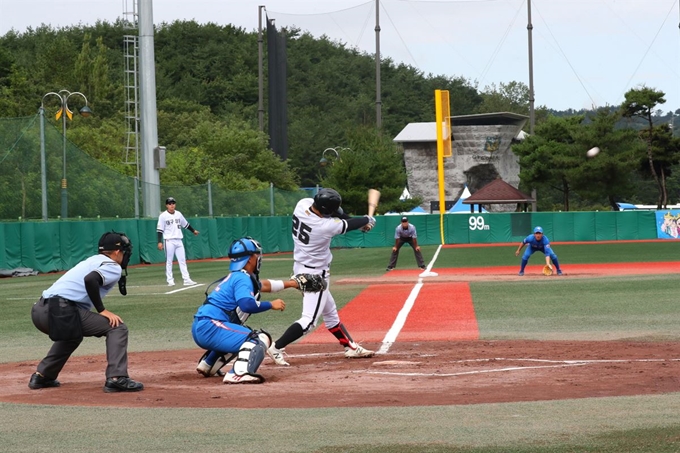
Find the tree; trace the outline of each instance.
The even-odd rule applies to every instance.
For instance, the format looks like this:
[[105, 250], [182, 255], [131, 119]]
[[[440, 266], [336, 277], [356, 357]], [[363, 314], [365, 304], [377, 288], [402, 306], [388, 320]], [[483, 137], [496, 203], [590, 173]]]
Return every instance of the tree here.
[[572, 133], [573, 129], [583, 121], [582, 115], [568, 118], [549, 117], [545, 122], [537, 126], [535, 134], [527, 137], [522, 143], [513, 146], [513, 152], [520, 157], [520, 179], [523, 186], [534, 187], [546, 186], [555, 188], [562, 193], [562, 203], [564, 211], [569, 211], [569, 206], [571, 186], [571, 171], [579, 165], [579, 160]]
[[657, 208], [661, 209], [667, 202], [665, 179], [660, 179], [654, 163], [653, 136], [653, 124], [652, 117], [656, 106], [666, 102], [664, 93], [645, 86], [639, 88], [629, 90], [625, 95], [625, 100], [621, 106], [621, 110], [624, 117], [636, 117], [644, 119], [647, 123], [647, 128], [641, 132], [641, 137], [645, 139], [647, 144], [647, 150], [648, 168], [657, 186], [658, 190]]
[[661, 206], [665, 208], [668, 203], [668, 178], [672, 175], [673, 166], [677, 164], [680, 160], [680, 139], [674, 137], [672, 129], [666, 123], [653, 127], [651, 137], [654, 160], [654, 168], [650, 168], [650, 162], [648, 158], [641, 159], [641, 168], [645, 174], [652, 173], [656, 173], [662, 188], [662, 197]]
[[[390, 139], [373, 128], [366, 127], [350, 132], [347, 137], [347, 148], [340, 151], [339, 157], [328, 169], [328, 174], [321, 182], [321, 186], [337, 189], [343, 198], [343, 209], [349, 214], [365, 214], [367, 210], [367, 189], [374, 188], [380, 190], [381, 194], [379, 213], [383, 213], [393, 209], [400, 211], [404, 209], [399, 200], [407, 181], [402, 152]], [[421, 200], [413, 200], [415, 206]]]
[[[609, 109], [605, 107], [597, 110], [594, 115], [588, 115], [582, 125], [573, 130], [573, 135], [578, 151], [581, 164], [572, 174], [572, 180], [575, 192], [584, 200], [589, 200], [593, 204], [606, 197], [607, 204], [615, 211], [619, 210], [617, 203], [635, 194], [635, 188], [632, 183], [639, 159], [644, 153], [644, 145], [638, 138], [636, 130], [617, 128], [617, 122], [620, 118], [620, 112]], [[602, 150], [595, 158], [587, 158], [584, 151], [597, 145]]]
[[497, 86], [493, 82], [490, 86], [486, 86], [484, 90], [481, 94], [483, 100], [476, 110], [480, 113], [511, 112], [525, 115], [529, 115], [529, 90], [527, 86], [521, 82], [512, 81], [506, 84], [502, 82]]
[[[615, 128], [619, 115], [604, 108], [597, 111], [594, 116], [551, 117], [537, 126], [535, 136], [529, 136], [523, 143], [513, 146], [513, 152], [520, 157], [520, 177], [522, 185], [556, 191], [561, 194], [562, 209], [567, 211], [572, 210], [571, 199], [573, 194], [577, 194], [585, 206], [596, 205], [604, 200], [613, 210], [618, 210], [617, 201], [634, 192], [630, 180], [635, 170], [641, 144], [634, 130]], [[584, 152], [596, 145], [602, 150], [596, 158], [588, 159]], [[542, 208], [551, 208], [543, 202]]]

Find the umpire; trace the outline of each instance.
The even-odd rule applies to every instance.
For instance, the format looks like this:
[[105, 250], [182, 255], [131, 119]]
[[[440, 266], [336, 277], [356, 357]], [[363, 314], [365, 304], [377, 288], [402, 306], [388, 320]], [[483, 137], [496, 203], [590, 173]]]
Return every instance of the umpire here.
[[396, 227], [395, 234], [395, 244], [392, 249], [392, 252], [389, 263], [386, 269], [388, 271], [393, 270], [396, 266], [400, 249], [404, 243], [408, 243], [413, 248], [416, 261], [419, 268], [424, 269], [426, 268], [420, 248], [417, 242], [417, 232], [415, 226], [408, 222], [408, 218], [405, 216], [401, 218], [401, 223]]
[[122, 272], [126, 269], [131, 255], [132, 245], [127, 237], [122, 233], [108, 232], [101, 237], [98, 244], [99, 253], [81, 262], [63, 275], [49, 288], [43, 292], [42, 297], [33, 305], [31, 314], [34, 325], [42, 332], [48, 335], [54, 342], [46, 357], [38, 364], [36, 372], [31, 376], [28, 386], [32, 389], [39, 389], [61, 386], [57, 378], [72, 353], [78, 348], [84, 337], [106, 337], [107, 363], [104, 392], [131, 392], [143, 390], [143, 384], [129, 378], [127, 353], [128, 329], [119, 316], [109, 311], [104, 307], [102, 299], [117, 283], [121, 294], [126, 295], [126, 277]]

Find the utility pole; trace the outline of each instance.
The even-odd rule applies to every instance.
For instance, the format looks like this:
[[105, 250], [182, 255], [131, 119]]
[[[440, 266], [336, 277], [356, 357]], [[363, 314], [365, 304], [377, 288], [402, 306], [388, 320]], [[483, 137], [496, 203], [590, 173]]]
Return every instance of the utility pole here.
[[376, 50], [375, 54], [376, 66], [376, 127], [380, 130], [382, 125], [381, 106], [381, 81], [380, 60], [381, 62], [380, 53], [380, 34], [379, 11], [380, 5], [378, 0], [376, 0], [376, 24], [375, 28], [376, 38]]
[[265, 7], [263, 4], [258, 7], [258, 94], [259, 98], [258, 103], [258, 123], [260, 132], [264, 132], [264, 113], [263, 98], [264, 94], [263, 83], [263, 41], [262, 18], [262, 14]]
[[529, 73], [529, 99], [530, 121], [530, 135], [534, 134], [535, 119], [534, 106], [535, 98], [534, 94], [533, 73], [533, 59], [532, 36], [533, 25], [531, 19], [531, 0], [527, 0], [528, 14], [528, 23], [527, 27], [528, 33], [528, 51]]

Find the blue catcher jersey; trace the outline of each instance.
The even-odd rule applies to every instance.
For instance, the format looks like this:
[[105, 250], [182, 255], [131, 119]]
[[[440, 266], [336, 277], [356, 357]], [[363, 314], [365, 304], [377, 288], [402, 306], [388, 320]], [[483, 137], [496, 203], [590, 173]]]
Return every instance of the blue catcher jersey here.
[[194, 317], [206, 317], [217, 320], [231, 321], [227, 312], [236, 312], [242, 324], [248, 318], [249, 314], [241, 310], [238, 306], [238, 301], [249, 298], [253, 300], [255, 305], [259, 308], [260, 304], [259, 300], [260, 296], [259, 287], [255, 293], [253, 281], [248, 273], [244, 271], [237, 271], [229, 274], [220, 282], [208, 296], [205, 304], [200, 307]]

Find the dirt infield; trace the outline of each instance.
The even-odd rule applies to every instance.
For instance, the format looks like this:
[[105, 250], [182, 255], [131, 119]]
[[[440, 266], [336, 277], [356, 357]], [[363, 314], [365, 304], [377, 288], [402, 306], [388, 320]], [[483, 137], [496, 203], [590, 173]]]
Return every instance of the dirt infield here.
[[105, 356], [71, 358], [60, 378], [61, 388], [30, 390], [27, 386], [29, 376], [35, 369], [35, 362], [3, 364], [0, 368], [5, 384], [0, 389], [0, 402], [63, 405], [137, 407], [231, 407], [237, 394], [237, 406], [244, 408], [283, 408], [442, 405], [545, 400], [626, 395], [659, 394], [680, 389], [680, 343], [504, 341], [471, 341], [465, 342], [431, 342], [395, 344], [388, 354], [368, 359], [345, 360], [337, 345], [290, 345], [289, 367], [278, 367], [267, 358], [260, 370], [268, 381], [261, 385], [224, 385], [219, 378], [202, 378], [192, 368], [200, 354], [198, 350], [130, 354], [130, 373], [146, 385], [144, 392], [128, 394], [106, 394], [102, 392]]
[[[223, 385], [220, 378], [203, 378], [196, 373], [194, 367], [200, 354], [199, 350], [143, 352], [130, 354], [130, 374], [146, 384], [143, 392], [128, 394], [106, 394], [102, 392], [105, 356], [72, 357], [60, 376], [61, 388], [30, 390], [26, 384], [38, 361], [0, 364], [0, 375], [4, 377], [0, 392], [0, 402], [64, 405], [135, 407], [201, 407], [284, 408], [443, 405], [546, 400], [627, 395], [660, 394], [680, 390], [680, 343], [664, 343], [609, 341], [410, 341], [393, 343], [386, 353], [367, 359], [345, 359], [337, 343], [312, 344], [305, 342], [288, 346], [290, 367], [275, 366], [268, 357], [259, 370], [268, 380], [262, 385]], [[414, 271], [393, 271], [388, 275], [403, 282], [407, 275], [418, 279]], [[490, 277], [486, 270], [469, 270], [467, 281]], [[439, 279], [458, 281], [465, 272], [441, 272]], [[628, 274], [645, 274], [647, 267], [637, 264], [629, 270]], [[588, 274], [589, 269], [570, 267], [572, 275]], [[610, 271], [619, 275], [625, 273], [623, 265], [614, 265]], [[666, 272], [677, 267], [678, 263], [662, 263]], [[570, 278], [569, 270], [564, 277], [529, 276], [529, 278]], [[364, 346], [379, 349], [381, 344], [369, 341]], [[498, 281], [499, 269], [493, 272], [493, 279]], [[522, 278], [508, 274], [507, 279]], [[237, 394], [238, 401], [235, 405], [232, 400]], [[598, 272], [602, 274], [602, 265], [598, 265]]]

